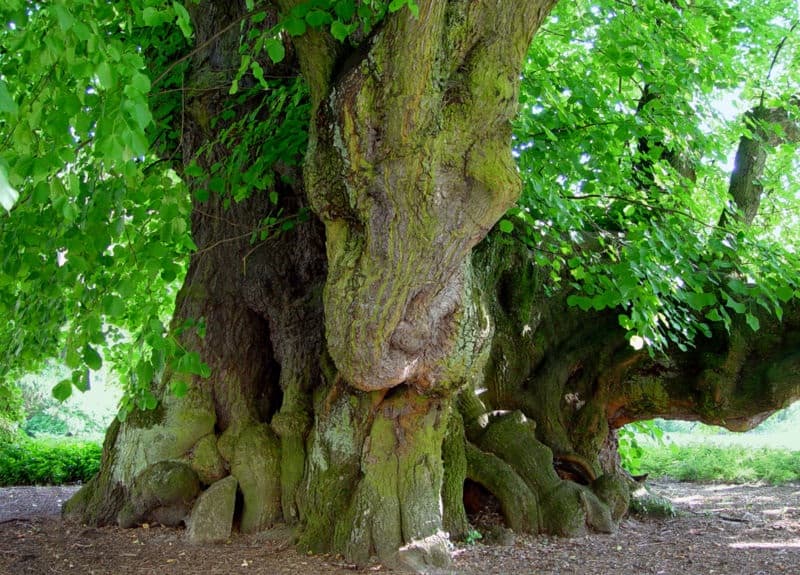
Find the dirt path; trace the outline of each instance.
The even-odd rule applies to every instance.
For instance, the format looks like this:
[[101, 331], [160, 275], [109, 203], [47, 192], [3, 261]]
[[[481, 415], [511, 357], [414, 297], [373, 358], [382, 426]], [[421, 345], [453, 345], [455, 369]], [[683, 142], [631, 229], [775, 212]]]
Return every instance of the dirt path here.
[[[623, 574], [685, 575], [742, 574], [800, 574], [800, 485], [792, 484], [778, 487], [692, 484], [657, 481], [654, 490], [672, 499], [680, 514], [675, 519], [626, 519], [616, 534], [569, 539], [515, 536], [504, 546], [478, 544], [456, 548], [452, 573], [487, 575], [491, 573], [584, 575]], [[285, 530], [254, 536], [235, 536], [228, 544], [196, 548], [185, 543], [182, 531], [157, 527], [145, 529], [90, 528], [61, 521], [57, 515], [60, 504], [73, 488], [0, 488], [0, 574], [174, 575], [200, 573], [207, 575], [248, 574], [252, 575], [318, 573], [344, 575], [360, 571], [331, 556], [306, 556], [296, 553], [288, 543]], [[370, 573], [387, 571], [378, 564], [359, 572]]]

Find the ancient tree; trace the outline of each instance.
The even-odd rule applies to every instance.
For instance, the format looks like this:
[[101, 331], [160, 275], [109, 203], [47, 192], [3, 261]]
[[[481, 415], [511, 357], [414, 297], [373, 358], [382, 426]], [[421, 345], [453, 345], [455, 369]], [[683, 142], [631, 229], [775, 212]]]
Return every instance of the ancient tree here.
[[[628, 477], [618, 461], [615, 430], [629, 422], [658, 417], [688, 418], [745, 430], [800, 396], [797, 344], [800, 333], [791, 231], [776, 228], [775, 208], [791, 204], [797, 139], [797, 78], [783, 65], [794, 25], [778, 33], [752, 11], [653, 0], [639, 5], [570, 5], [548, 22], [555, 1], [278, 2], [138, 2], [123, 13], [87, 0], [72, 6], [35, 7], [21, 0], [4, 10], [0, 78], [0, 198], [10, 213], [0, 219], [3, 241], [16, 246], [4, 260], [3, 310], [12, 318], [2, 334], [8, 374], [59, 353], [76, 372], [113, 360], [124, 372], [127, 396], [106, 438], [101, 472], [64, 507], [67, 515], [89, 523], [189, 525], [188, 537], [202, 542], [285, 524], [295, 526], [302, 549], [338, 552], [361, 564], [376, 555], [389, 565], [417, 569], [448, 563], [448, 540], [463, 537], [469, 529], [464, 485], [496, 499], [509, 529], [566, 535], [613, 530], [628, 506]], [[729, 86], [745, 66], [762, 75], [762, 93], [723, 139], [696, 108], [714, 98], [709, 85]], [[761, 48], [747, 55], [730, 17], [745, 18]], [[732, 173], [706, 160], [739, 142]], [[51, 30], [44, 56], [34, 57], [34, 39]], [[55, 388], [61, 397], [82, 384], [78, 375]], [[170, 322], [161, 321], [181, 277]], [[11, 79], [12, 69], [28, 69], [28, 79]], [[713, 53], [696, 52], [708, 40], [718, 46]], [[782, 92], [767, 89], [781, 73]]]

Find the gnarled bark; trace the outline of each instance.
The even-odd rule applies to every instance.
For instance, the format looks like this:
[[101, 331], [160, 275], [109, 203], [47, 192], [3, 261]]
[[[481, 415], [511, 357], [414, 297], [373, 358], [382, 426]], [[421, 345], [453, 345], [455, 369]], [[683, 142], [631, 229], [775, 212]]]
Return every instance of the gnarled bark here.
[[[312, 207], [315, 214], [259, 244], [250, 244], [250, 234], [271, 211], [269, 200], [257, 192], [238, 204], [220, 193], [194, 205], [191, 230], [198, 247], [177, 302], [174, 325], [205, 317], [205, 338], [186, 330], [176, 336], [186, 349], [199, 352], [212, 371], [208, 378], [194, 378], [184, 398], [171, 395], [169, 370], [152, 383], [160, 408], [135, 412], [108, 433], [100, 474], [70, 501], [64, 511], [88, 522], [133, 524], [149, 520], [202, 522], [205, 506], [194, 502], [198, 492], [232, 475], [243, 504], [233, 520], [244, 531], [257, 531], [279, 521], [297, 525], [302, 549], [340, 553], [361, 564], [376, 555], [388, 565], [417, 570], [448, 563], [447, 534], [463, 536], [469, 529], [462, 499], [465, 480], [480, 484], [498, 499], [508, 525], [515, 530], [572, 535], [590, 529], [611, 531], [627, 507], [627, 487], [606, 451], [614, 449], [613, 429], [636, 418], [678, 415], [742, 426], [800, 396], [797, 378], [798, 313], [791, 311], [780, 326], [764, 317], [761, 338], [746, 338], [738, 327], [688, 352], [655, 359], [630, 349], [613, 311], [591, 314], [566, 306], [566, 290], [551, 292], [525, 247], [491, 238], [472, 250], [515, 199], [520, 185], [510, 153], [510, 121], [515, 112], [520, 65], [532, 35], [554, 2], [420, 1], [418, 19], [403, 11], [391, 15], [357, 48], [337, 44], [322, 30], [297, 39], [284, 67], [299, 66], [308, 82], [311, 102], [310, 139], [304, 168], [275, 165], [279, 207], [290, 217]], [[211, 143], [200, 164], [208, 168], [231, 152], [218, 142], [225, 120], [213, 121], [227, 104], [227, 84], [239, 63], [237, 32], [216, 33], [245, 14], [243, 4], [207, 1], [192, 9], [197, 45], [187, 80], [189, 99], [182, 137], [186, 162]], [[232, 109], [235, 115], [252, 111], [264, 95], [252, 89]], [[577, 468], [580, 482], [563, 479], [553, 466], [557, 463]]]

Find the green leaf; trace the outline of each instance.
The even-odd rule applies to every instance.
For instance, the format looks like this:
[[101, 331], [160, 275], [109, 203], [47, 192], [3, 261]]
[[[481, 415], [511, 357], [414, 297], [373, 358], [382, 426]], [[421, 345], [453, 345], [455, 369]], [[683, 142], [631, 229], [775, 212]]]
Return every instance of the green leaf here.
[[5, 113], [15, 117], [18, 112], [18, 107], [14, 99], [11, 95], [4, 80], [0, 77], [0, 113]]
[[305, 20], [300, 18], [289, 18], [283, 22], [284, 29], [292, 36], [300, 36], [305, 34], [307, 28]]
[[211, 376], [211, 369], [209, 365], [204, 362], [203, 361], [200, 365], [199, 374], [202, 378], [207, 378]]
[[69, 345], [66, 350], [64, 361], [66, 366], [70, 368], [76, 368], [80, 365], [81, 361], [81, 357], [76, 349], [71, 345]]
[[319, 28], [332, 22], [332, 16], [326, 11], [318, 9], [312, 9], [305, 15], [305, 19], [308, 25], [314, 28]]
[[148, 393], [145, 397], [144, 404], [144, 409], [149, 410], [155, 409], [158, 404], [158, 400], [152, 393]]
[[783, 303], [787, 302], [792, 298], [794, 294], [794, 290], [790, 286], [786, 285], [779, 285], [775, 291], [777, 296]]
[[62, 31], [66, 31], [70, 29], [73, 25], [75, 21], [74, 17], [72, 15], [68, 10], [58, 3], [53, 3], [52, 8], [54, 11], [60, 27]]
[[192, 35], [191, 19], [189, 14], [185, 7], [180, 3], [174, 0], [172, 4], [177, 17], [177, 23], [181, 31], [185, 38], [191, 39]]
[[695, 324], [697, 329], [702, 333], [705, 337], [710, 338], [712, 337], [712, 333], [708, 325], [702, 322], [699, 322]]
[[339, 19], [345, 22], [350, 21], [355, 14], [356, 8], [354, 0], [340, 0], [335, 3], [334, 9], [335, 13]]
[[628, 331], [634, 329], [635, 325], [628, 315], [624, 314], [618, 314], [618, 322], [621, 327]]
[[349, 36], [350, 32], [350, 27], [338, 20], [337, 20], [332, 23], [330, 28], [331, 34], [338, 41], [342, 42]]
[[130, 83], [135, 89], [137, 91], [142, 94], [146, 94], [150, 91], [151, 85], [150, 78], [144, 74], [136, 72], [131, 78]]
[[54, 386], [52, 390], [52, 394], [55, 399], [62, 402], [69, 398], [72, 394], [72, 389], [73, 387], [71, 379], [64, 379]]
[[205, 171], [197, 163], [195, 159], [185, 168], [184, 172], [186, 176], [195, 177], [200, 177], [205, 176]]
[[728, 295], [723, 293], [726, 299], [726, 305], [733, 310], [738, 313], [745, 313], [746, 309], [746, 305], [742, 303], [735, 300]]
[[102, 60], [95, 69], [95, 74], [99, 83], [100, 88], [108, 90], [112, 89], [115, 85], [114, 75], [108, 62]]
[[391, 0], [391, 1], [388, 7], [389, 12], [392, 13], [396, 12], [406, 5], [408, 2], [408, 0]]
[[149, 385], [153, 380], [155, 369], [151, 362], [142, 360], [137, 363], [135, 374], [137, 378], [139, 385]]
[[734, 278], [729, 281], [728, 284], [729, 288], [735, 293], [742, 295], [746, 295], [748, 293], [748, 289], [742, 281]]
[[746, 319], [747, 323], [754, 332], [758, 331], [760, 327], [760, 323], [757, 317], [753, 315], [748, 313], [746, 315]]
[[172, 16], [169, 10], [157, 10], [156, 8], [148, 6], [142, 12], [142, 18], [146, 26], [155, 27], [170, 21]]
[[253, 60], [251, 63], [251, 68], [253, 75], [262, 87], [268, 87], [265, 79], [263, 68], [257, 61]]
[[93, 347], [88, 344], [86, 344], [84, 348], [83, 355], [83, 359], [87, 366], [91, 369], [95, 371], [101, 369], [102, 365], [102, 359], [100, 355]]
[[514, 231], [514, 224], [510, 221], [506, 219], [499, 220], [498, 226], [501, 232], [509, 234]]
[[265, 41], [264, 46], [271, 60], [275, 63], [281, 62], [285, 56], [285, 49], [282, 42], [276, 38], [270, 38]]
[[583, 311], [587, 311], [592, 308], [592, 298], [584, 296], [572, 294], [567, 299], [567, 304], [574, 307], [577, 306]]
[[185, 381], [179, 380], [173, 380], [170, 387], [172, 394], [176, 397], [184, 397], [188, 390], [188, 385]]
[[705, 307], [716, 303], [716, 297], [711, 293], [704, 293], [690, 292], [685, 295], [687, 303], [695, 310], [700, 311]]

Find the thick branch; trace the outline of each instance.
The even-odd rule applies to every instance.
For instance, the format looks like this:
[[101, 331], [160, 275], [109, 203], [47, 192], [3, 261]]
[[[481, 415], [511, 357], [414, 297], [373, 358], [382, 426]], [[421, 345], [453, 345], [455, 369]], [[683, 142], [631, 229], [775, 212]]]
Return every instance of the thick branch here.
[[766, 315], [760, 318], [761, 329], [755, 334], [743, 321], [731, 328], [729, 335], [719, 328], [712, 338], [696, 342], [698, 347], [686, 352], [673, 351], [666, 357], [652, 358], [643, 353], [630, 354], [618, 365], [626, 367], [612, 378], [617, 381], [610, 390], [607, 410], [610, 423], [614, 428], [633, 421], [658, 417], [701, 421], [735, 430], [750, 430], [772, 413], [800, 399], [800, 354], [797, 349], [800, 338], [800, 305], [793, 301], [793, 306], [785, 311], [783, 322]]
[[[769, 149], [782, 143], [800, 141], [800, 127], [785, 108], [769, 108], [757, 107], [746, 115], [746, 122], [750, 131], [741, 137], [729, 186], [729, 191], [739, 214], [736, 218], [749, 225], [758, 213], [763, 191], [762, 179]], [[720, 223], [723, 227], [728, 217], [724, 212]]]
[[[537, 423], [536, 436], [559, 456], [578, 454], [594, 465], [610, 431], [632, 421], [661, 417], [704, 421], [738, 430], [752, 428], [770, 414], [800, 399], [800, 305], [795, 299], [784, 305], [782, 321], [764, 311], [758, 317], [760, 329], [754, 333], [742, 315], [736, 318], [729, 334], [721, 324], [712, 325], [713, 338], [697, 338], [696, 347], [682, 353], [676, 346], [651, 358], [646, 350], [633, 350], [616, 318], [621, 310], [585, 311], [566, 305], [567, 288], [546, 296], [547, 279], [538, 272], [528, 251], [519, 245], [490, 241], [478, 248], [475, 264], [485, 270], [486, 283], [482, 287], [495, 326], [491, 352], [480, 386], [487, 390], [479, 396], [487, 410], [520, 410]], [[482, 404], [464, 412], [481, 412]], [[462, 392], [462, 402], [475, 396]], [[465, 426], [470, 430], [470, 417], [465, 417]]]

